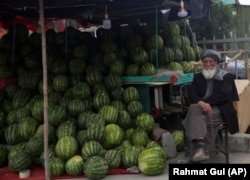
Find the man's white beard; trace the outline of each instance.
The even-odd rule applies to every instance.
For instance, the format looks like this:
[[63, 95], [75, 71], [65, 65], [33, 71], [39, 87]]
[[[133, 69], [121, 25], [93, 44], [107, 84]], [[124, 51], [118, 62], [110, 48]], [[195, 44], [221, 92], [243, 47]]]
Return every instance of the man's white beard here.
[[207, 79], [208, 80], [213, 78], [215, 76], [217, 68], [216, 67], [211, 70], [208, 70], [204, 69], [203, 68], [202, 73], [206, 80]]

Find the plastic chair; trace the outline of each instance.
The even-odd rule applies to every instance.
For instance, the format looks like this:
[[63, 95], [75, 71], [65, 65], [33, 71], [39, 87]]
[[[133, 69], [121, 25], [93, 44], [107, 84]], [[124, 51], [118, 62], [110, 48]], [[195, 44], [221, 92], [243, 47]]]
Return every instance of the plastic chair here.
[[[228, 137], [228, 130], [226, 122], [222, 122], [220, 125], [220, 127], [215, 139], [215, 143], [214, 141], [213, 143], [215, 150], [216, 153], [220, 152], [224, 154], [225, 156], [225, 163], [228, 164], [229, 164], [229, 156]], [[185, 83], [180, 86], [180, 99], [181, 117], [183, 118], [185, 117], [188, 110], [189, 105], [190, 105], [188, 96], [189, 94], [190, 87], [191, 83]], [[185, 140], [186, 147], [187, 147], [185, 151], [186, 155], [190, 153], [187, 151], [191, 151], [188, 148], [187, 138], [185, 137], [186, 142]], [[184, 133], [185, 136], [185, 129], [183, 129]], [[223, 135], [224, 133], [224, 137]]]

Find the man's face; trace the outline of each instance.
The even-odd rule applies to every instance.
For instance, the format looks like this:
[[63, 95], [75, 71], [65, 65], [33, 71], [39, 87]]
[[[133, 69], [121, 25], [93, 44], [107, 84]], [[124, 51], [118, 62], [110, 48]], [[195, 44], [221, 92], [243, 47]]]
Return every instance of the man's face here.
[[204, 75], [205, 79], [212, 79], [214, 76], [216, 72], [217, 66], [217, 62], [213, 59], [209, 57], [205, 57], [202, 62], [203, 63], [203, 67], [202, 74]]

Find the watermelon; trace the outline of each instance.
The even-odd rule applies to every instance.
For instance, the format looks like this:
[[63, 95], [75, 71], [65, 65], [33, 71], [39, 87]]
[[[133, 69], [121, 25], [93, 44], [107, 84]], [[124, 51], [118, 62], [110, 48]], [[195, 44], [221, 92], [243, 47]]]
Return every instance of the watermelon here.
[[126, 109], [126, 105], [125, 105], [124, 101], [117, 99], [111, 101], [111, 105], [117, 108], [118, 111], [125, 110]]
[[174, 61], [175, 52], [174, 52], [173, 48], [168, 47], [164, 47], [159, 49], [159, 53], [158, 62], [160, 67], [164, 66], [173, 61]]
[[141, 152], [140, 153], [138, 157], [138, 167], [141, 173], [145, 175], [152, 176], [162, 174], [165, 169], [166, 165], [166, 156], [163, 148], [159, 146], [154, 146], [156, 147], [147, 148]]
[[92, 141], [88, 141], [82, 146], [81, 150], [81, 154], [84, 160], [86, 160], [92, 156], [103, 156], [105, 152], [105, 150], [101, 144], [97, 141], [91, 140]]
[[57, 157], [52, 157], [49, 162], [49, 166], [50, 176], [60, 176], [64, 174], [65, 172], [65, 162], [61, 159]]
[[173, 71], [183, 71], [183, 69], [182, 65], [178, 62], [170, 62], [166, 67], [168, 70]]
[[77, 132], [76, 139], [78, 144], [81, 148], [87, 141], [87, 133], [86, 135], [87, 130], [80, 130]]
[[97, 156], [91, 156], [93, 157], [89, 157], [84, 163], [84, 176], [85, 174], [87, 178], [95, 180], [99, 180], [104, 178], [107, 175], [109, 168], [107, 161], [103, 158], [105, 157]]
[[28, 169], [32, 166], [32, 158], [27, 152], [23, 151], [18, 151], [20, 152], [16, 152], [16, 154], [15, 154], [9, 158], [8, 165], [8, 166], [13, 173], [18, 173], [23, 170]]
[[89, 125], [86, 131], [86, 139], [87, 141], [91, 141], [92, 140], [97, 141], [101, 143], [103, 141], [105, 134], [105, 127], [104, 123], [96, 123], [98, 124], [93, 124]]
[[103, 145], [105, 149], [112, 149], [118, 146], [122, 143], [124, 136], [124, 131], [119, 125], [115, 124], [107, 124], [105, 127], [105, 135], [103, 143]]
[[145, 76], [147, 76], [156, 75], [157, 71], [156, 66], [152, 63], [148, 63], [150, 62], [143, 64], [140, 68], [140, 75]]
[[77, 154], [78, 148], [77, 139], [71, 136], [65, 136], [61, 138], [57, 141], [55, 148], [55, 152], [58, 157], [63, 160], [66, 161], [72, 157]]
[[151, 49], [162, 48], [164, 45], [164, 41], [161, 35], [154, 35], [156, 34], [152, 35], [147, 39], [146, 40], [146, 45], [147, 49]]
[[131, 50], [137, 47], [141, 47], [143, 41], [141, 36], [136, 34], [129, 36], [126, 42], [126, 47], [130, 50]]
[[130, 146], [126, 147], [123, 151], [121, 155], [122, 162], [122, 166], [125, 168], [130, 168], [134, 166], [138, 166], [138, 159], [140, 151], [140, 149], [136, 146]]
[[104, 81], [105, 87], [109, 90], [111, 90], [122, 86], [122, 80], [121, 76], [120, 76], [116, 74], [111, 74], [107, 75], [104, 79]]
[[13, 109], [18, 109], [24, 107], [28, 101], [29, 101], [31, 97], [31, 93], [28, 89], [24, 88], [20, 88], [15, 94], [12, 100], [12, 103]]
[[176, 145], [176, 150], [179, 152], [183, 150], [185, 146], [184, 137], [184, 132], [179, 130], [174, 130], [176, 131], [172, 132], [172, 134], [174, 141]]
[[109, 169], [120, 168], [121, 164], [121, 156], [118, 150], [112, 149], [111, 150], [107, 150], [104, 156], [104, 158], [107, 162], [108, 163]]
[[138, 64], [132, 63], [130, 64], [128, 64], [126, 68], [125, 73], [127, 76], [138, 76], [140, 73], [140, 66]]
[[139, 100], [139, 92], [137, 88], [133, 86], [129, 86], [125, 88], [123, 94], [123, 98], [124, 102], [128, 104], [128, 103], [132, 101], [136, 101]]
[[29, 154], [29, 155], [33, 157], [37, 157], [40, 156], [43, 151], [44, 143], [43, 138], [34, 136], [30, 138], [27, 142], [26, 146], [26, 150]]
[[138, 114], [135, 121], [136, 127], [137, 128], [139, 128], [145, 130], [148, 134], [152, 133], [155, 125], [155, 121], [153, 116], [150, 114], [145, 112], [141, 112], [143, 113]]
[[66, 109], [62, 106], [58, 105], [51, 105], [48, 110], [48, 116], [49, 114], [48, 121], [51, 125], [52, 125], [56, 127], [61, 123], [65, 121], [67, 118], [67, 113]]
[[132, 134], [130, 139], [132, 144], [135, 145], [141, 145], [145, 147], [148, 143], [149, 141], [149, 137], [146, 131], [142, 129], [137, 129], [135, 130], [134, 130]]
[[91, 92], [90, 85], [89, 85], [85, 82], [82, 82], [75, 84], [72, 89], [72, 94], [74, 98], [81, 99], [88, 99], [91, 94]]
[[83, 175], [83, 171], [84, 161], [82, 157], [83, 156], [77, 155], [76, 155], [72, 157], [66, 161], [65, 166], [65, 170], [68, 175], [76, 176], [81, 175]]
[[139, 101], [132, 101], [128, 103], [127, 106], [127, 110], [131, 116], [133, 118], [137, 116], [138, 115], [143, 112], [143, 106], [141, 102]]
[[110, 104], [111, 100], [109, 94], [107, 92], [103, 91], [100, 91], [96, 93], [93, 98], [93, 105], [96, 110], [98, 110], [102, 107]]
[[60, 124], [59, 125], [56, 130], [56, 135], [58, 140], [59, 139], [65, 136], [71, 136], [75, 137], [76, 135], [76, 128], [75, 124], [71, 121], [67, 120], [68, 121], [65, 121]]
[[183, 68], [183, 72], [186, 73], [190, 73], [194, 72], [194, 67], [192, 66], [194, 66], [192, 62], [190, 61], [182, 61], [181, 64]]
[[118, 119], [116, 124], [118, 124], [121, 128], [125, 130], [132, 126], [132, 120], [131, 116], [127, 110], [120, 110], [118, 113]]
[[13, 156], [18, 152], [22, 152], [25, 151], [27, 142], [21, 142], [13, 146], [12, 147], [9, 151], [8, 155], [8, 159], [9, 161], [12, 157]]
[[125, 72], [125, 62], [121, 59], [116, 59], [116, 60], [112, 62], [109, 66], [109, 74], [116, 74], [120, 76], [122, 76]]
[[105, 124], [109, 124], [116, 123], [118, 118], [118, 109], [116, 107], [109, 105], [104, 105], [106, 106], [102, 106], [99, 110], [99, 114], [101, 114], [105, 121]]
[[31, 136], [32, 138], [35, 134], [39, 125], [38, 121], [34, 118], [30, 116], [31, 117], [25, 117], [20, 120], [18, 124], [18, 131], [20, 136], [23, 141], [26, 141], [30, 139]]
[[132, 49], [130, 53], [130, 62], [138, 65], [142, 65], [148, 62], [149, 61], [149, 57], [147, 52], [146, 51], [146, 50], [141, 47], [137, 47], [133, 49]]
[[21, 143], [21, 138], [19, 134], [18, 128], [19, 128], [18, 124], [12, 124], [8, 126], [7, 127], [4, 132], [4, 134], [5, 140], [8, 145], [15, 145], [19, 143], [20, 141]]

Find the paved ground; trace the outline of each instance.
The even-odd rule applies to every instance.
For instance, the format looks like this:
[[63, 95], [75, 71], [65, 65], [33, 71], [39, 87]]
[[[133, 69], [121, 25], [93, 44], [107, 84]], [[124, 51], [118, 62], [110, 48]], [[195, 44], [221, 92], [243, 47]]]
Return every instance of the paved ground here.
[[[104, 178], [104, 180], [149, 180], [167, 180], [169, 179], [168, 174], [168, 167], [169, 163], [187, 163], [189, 158], [186, 157], [184, 153], [185, 152], [179, 152], [175, 158], [169, 159], [167, 161], [167, 165], [165, 170], [161, 175], [153, 176], [146, 176], [142, 174], [138, 174], [120, 175], [109, 175]], [[250, 152], [231, 152], [229, 158], [230, 164], [249, 164], [250, 162]], [[225, 163], [225, 157], [223, 154], [219, 153], [220, 154], [216, 154], [209, 156], [212, 157], [208, 160], [203, 162], [204, 163]], [[80, 180], [76, 178], [74, 179], [71, 180]], [[88, 178], [82, 178], [80, 179], [82, 180]]]

